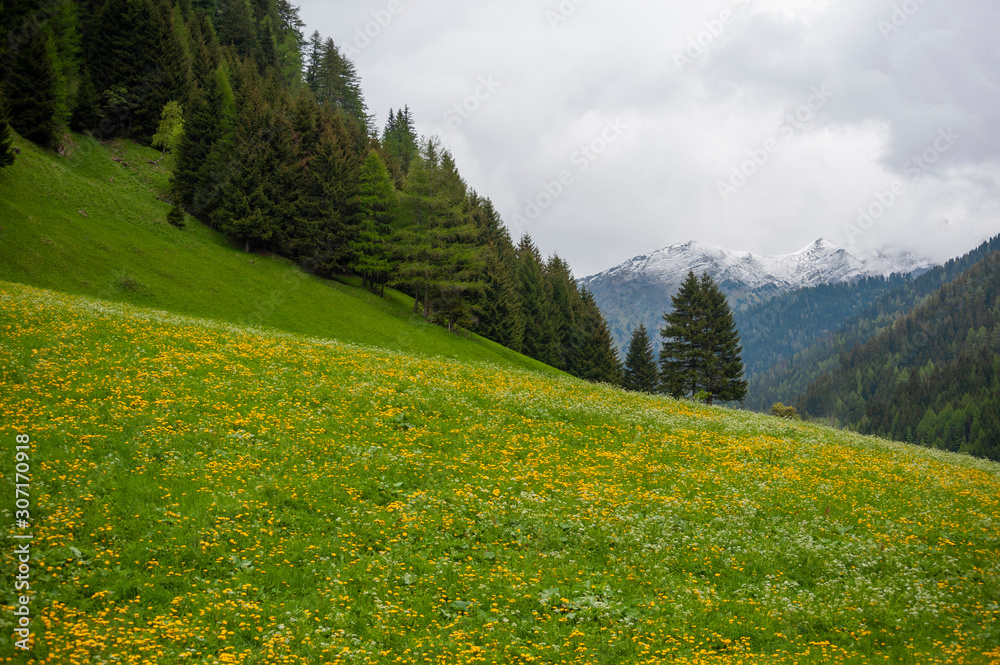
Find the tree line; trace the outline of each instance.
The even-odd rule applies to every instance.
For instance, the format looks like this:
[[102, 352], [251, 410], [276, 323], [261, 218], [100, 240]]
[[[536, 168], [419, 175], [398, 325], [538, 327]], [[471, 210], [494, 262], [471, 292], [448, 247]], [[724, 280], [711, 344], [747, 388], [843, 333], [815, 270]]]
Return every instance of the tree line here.
[[60, 151], [70, 132], [88, 133], [99, 140], [125, 138], [173, 152], [169, 219], [180, 226], [186, 213], [235, 239], [245, 251], [266, 250], [292, 258], [306, 270], [324, 277], [356, 274], [364, 287], [381, 294], [390, 286], [413, 296], [416, 313], [457, 332], [472, 331], [581, 378], [617, 384], [621, 382], [621, 365], [603, 317], [589, 293], [578, 288], [567, 263], [557, 255], [544, 259], [528, 235], [513, 241], [491, 201], [466, 186], [451, 153], [435, 138], [418, 136], [409, 107], [392, 110], [380, 131], [368, 111], [355, 67], [334, 42], [316, 32], [306, 39], [298, 8], [284, 0], [50, 0], [43, 4], [17, 0], [0, 6], [0, 167], [14, 160], [10, 130], [41, 146]]

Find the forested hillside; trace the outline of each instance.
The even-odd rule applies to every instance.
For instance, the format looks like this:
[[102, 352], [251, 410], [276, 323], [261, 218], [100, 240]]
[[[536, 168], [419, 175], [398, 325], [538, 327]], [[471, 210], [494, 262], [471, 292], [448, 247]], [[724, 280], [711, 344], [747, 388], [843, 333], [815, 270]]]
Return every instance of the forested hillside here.
[[826, 372], [835, 370], [840, 362], [841, 355], [873, 338], [911, 311], [924, 299], [963, 274], [985, 256], [1000, 249], [1000, 235], [984, 243], [964, 256], [950, 261], [912, 280], [907, 281], [877, 298], [875, 302], [840, 326], [838, 330], [820, 341], [797, 353], [790, 359], [781, 361], [766, 371], [750, 376], [747, 406], [755, 410], [767, 410], [776, 402], [795, 404], [814, 381]]
[[1000, 253], [991, 253], [872, 340], [853, 349], [842, 358], [838, 368], [817, 380], [800, 400], [800, 408], [812, 417], [830, 419], [836, 424], [913, 443], [1000, 459], [1000, 274]]
[[743, 347], [748, 377], [766, 371], [777, 363], [789, 358], [837, 330], [842, 324], [883, 294], [906, 283], [911, 277], [898, 275], [869, 277], [853, 282], [818, 285], [789, 292], [743, 310], [734, 312]]
[[[513, 242], [489, 199], [467, 187], [450, 152], [433, 137], [418, 137], [410, 109], [390, 110], [386, 125], [380, 130], [369, 113], [354, 65], [332, 41], [316, 33], [306, 39], [297, 7], [284, 0], [110, 0], [87, 2], [56, 0], [40, 7], [26, 0], [0, 6], [2, 89], [11, 128], [23, 137], [58, 154], [69, 153], [76, 133], [88, 133], [101, 141], [128, 139], [159, 148], [174, 167], [167, 200], [177, 208], [168, 219], [183, 222], [184, 212], [237, 240], [247, 252], [277, 253], [319, 276], [357, 275], [368, 289], [382, 295], [387, 284], [415, 297], [414, 311], [452, 331], [476, 331], [510, 348], [584, 378], [615, 383], [621, 374], [607, 327], [592, 298], [578, 288], [566, 263], [556, 255], [544, 259], [528, 236]], [[0, 140], [5, 156], [13, 156], [9, 145]]]

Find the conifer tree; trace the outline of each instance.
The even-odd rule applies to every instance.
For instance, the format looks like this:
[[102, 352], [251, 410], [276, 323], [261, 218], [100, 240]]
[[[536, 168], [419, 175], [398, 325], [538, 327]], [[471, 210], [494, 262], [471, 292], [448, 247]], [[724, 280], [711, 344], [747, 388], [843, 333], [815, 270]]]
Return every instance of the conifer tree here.
[[363, 285], [373, 289], [380, 289], [384, 294], [384, 287], [389, 279], [391, 270], [389, 240], [392, 232], [395, 204], [395, 191], [387, 169], [376, 151], [372, 150], [361, 168], [358, 195], [359, 230], [354, 242], [354, 272], [362, 277]]
[[705, 316], [705, 326], [707, 333], [707, 346], [705, 350], [704, 381], [704, 390], [710, 394], [709, 403], [716, 399], [726, 402], [744, 401], [747, 391], [747, 382], [744, 377], [744, 367], [739, 333], [736, 328], [734, 318], [725, 296], [711, 277], [706, 272], [701, 279], [701, 288], [706, 305]]
[[237, 124], [236, 140], [231, 157], [234, 168], [220, 197], [218, 206], [212, 213], [212, 219], [221, 230], [242, 240], [246, 251], [250, 251], [252, 244], [264, 244], [270, 247], [279, 246], [286, 241], [287, 230], [292, 226], [292, 213], [290, 185], [294, 168], [294, 149], [291, 124], [285, 116], [270, 105], [262, 95], [262, 80], [253, 72], [242, 71], [241, 106]]
[[215, 26], [219, 43], [223, 46], [233, 46], [238, 54], [244, 58], [254, 59], [259, 57], [260, 47], [252, 9], [246, 0], [219, 0], [219, 8]]
[[677, 398], [700, 391], [703, 363], [702, 350], [707, 342], [702, 320], [705, 307], [698, 279], [691, 270], [672, 300], [672, 311], [663, 315], [665, 326], [661, 331], [662, 343], [660, 353], [661, 384], [666, 393]]
[[12, 144], [12, 138], [10, 132], [10, 128], [7, 117], [6, 106], [2, 90], [0, 90], [0, 168], [8, 167], [15, 162], [15, 155]]
[[652, 393], [658, 392], [659, 386], [659, 373], [650, 337], [644, 325], [640, 324], [633, 332], [629, 347], [626, 356], [623, 381], [623, 386], [627, 389], [639, 392]]
[[27, 27], [30, 33], [13, 55], [9, 74], [3, 85], [4, 94], [7, 99], [10, 125], [24, 138], [40, 145], [50, 145], [56, 130], [57, 92], [57, 80], [51, 57], [48, 36], [33, 17]]
[[675, 397], [707, 393], [709, 404], [716, 400], [740, 401], [745, 398], [747, 385], [744, 379], [739, 337], [726, 297], [707, 273], [699, 280], [691, 271], [672, 300], [673, 311], [664, 314], [665, 327], [660, 331], [663, 339], [660, 356], [661, 380], [665, 392]]
[[208, 89], [196, 88], [187, 107], [184, 124], [185, 128], [178, 146], [178, 153], [172, 179], [172, 185], [178, 200], [192, 209], [192, 213], [197, 215], [209, 211], [210, 206], [207, 197], [213, 196], [209, 189], [210, 164], [209, 157], [221, 136], [220, 123], [222, 102], [221, 93], [214, 77], [208, 80]]
[[106, 134], [118, 131], [148, 139], [155, 133], [163, 107], [172, 99], [186, 104], [189, 90], [190, 65], [173, 25], [172, 7], [166, 0], [108, 0], [87, 32], [87, 66], [102, 104], [102, 115], [107, 121], [101, 124]]
[[348, 273], [355, 262], [354, 254], [358, 230], [358, 189], [360, 165], [350, 146], [352, 142], [341, 111], [333, 109], [324, 109], [320, 115], [314, 146], [310, 149], [297, 213], [296, 254], [304, 257], [309, 268], [327, 275]]
[[383, 150], [387, 156], [386, 164], [400, 188], [408, 172], [411, 164], [418, 154], [417, 137], [412, 115], [408, 106], [396, 112], [390, 109], [386, 126], [383, 133], [382, 140]]
[[570, 359], [568, 371], [575, 376], [588, 381], [620, 385], [621, 381], [621, 364], [609, 329], [592, 295], [584, 289], [580, 294], [576, 312], [577, 326], [575, 331], [573, 349]]
[[548, 317], [551, 322], [559, 352], [559, 361], [556, 366], [560, 369], [567, 369], [572, 351], [573, 334], [576, 324], [574, 306], [579, 298], [579, 293], [568, 264], [557, 255], [553, 255], [546, 263], [544, 272], [548, 305]]
[[70, 128], [76, 132], [83, 132], [97, 129], [100, 119], [98, 114], [99, 108], [99, 100], [91, 78], [88, 71], [84, 70], [78, 87], [76, 99], [70, 120]]
[[549, 317], [550, 306], [544, 280], [543, 265], [539, 251], [529, 236], [524, 234], [517, 249], [518, 269], [518, 278], [525, 320], [523, 352], [530, 357], [555, 367], [560, 361], [559, 347], [555, 330]]
[[483, 258], [483, 275], [484, 289], [478, 305], [478, 317], [477, 332], [490, 339], [518, 352], [522, 350], [525, 322], [522, 312], [517, 273], [517, 255], [510, 237], [491, 201], [475, 196], [476, 218], [481, 229], [485, 246]]

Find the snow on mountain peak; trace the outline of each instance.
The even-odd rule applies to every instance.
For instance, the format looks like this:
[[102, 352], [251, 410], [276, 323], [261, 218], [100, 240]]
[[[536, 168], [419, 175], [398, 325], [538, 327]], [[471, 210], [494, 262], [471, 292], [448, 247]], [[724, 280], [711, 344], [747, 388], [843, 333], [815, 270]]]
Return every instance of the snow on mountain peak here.
[[930, 268], [931, 262], [904, 252], [876, 251], [864, 256], [854, 255], [825, 238], [821, 238], [794, 253], [778, 256], [755, 255], [749, 252], [731, 250], [711, 244], [692, 241], [675, 244], [646, 255], [635, 257], [607, 271], [581, 280], [584, 284], [608, 281], [639, 281], [672, 285], [679, 284], [691, 269], [697, 275], [707, 271], [717, 282], [739, 284], [748, 289], [771, 288], [780, 292], [822, 284], [849, 281], [868, 276], [913, 272]]

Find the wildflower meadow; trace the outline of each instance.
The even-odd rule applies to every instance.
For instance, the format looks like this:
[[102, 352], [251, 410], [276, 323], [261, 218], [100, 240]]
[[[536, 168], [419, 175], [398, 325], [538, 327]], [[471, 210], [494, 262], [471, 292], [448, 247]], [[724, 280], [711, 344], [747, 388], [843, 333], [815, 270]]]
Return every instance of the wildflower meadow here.
[[[217, 323], [0, 282], [0, 391], [3, 491], [0, 661], [12, 663], [505, 663], [1000, 663], [1000, 465], [775, 418], [637, 394], [529, 371], [426, 357]], [[16, 649], [14, 521], [15, 440], [30, 436], [31, 651]]]

